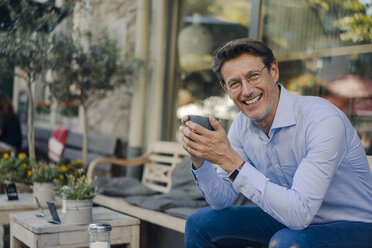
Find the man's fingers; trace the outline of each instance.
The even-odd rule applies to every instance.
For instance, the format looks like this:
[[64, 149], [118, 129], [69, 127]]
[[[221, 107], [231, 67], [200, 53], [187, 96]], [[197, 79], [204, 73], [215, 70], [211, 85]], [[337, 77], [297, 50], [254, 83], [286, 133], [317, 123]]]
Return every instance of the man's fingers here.
[[189, 121], [189, 117], [190, 116], [186, 115], [181, 119], [183, 120], [181, 120], [184, 125], [185, 125], [186, 122]]
[[218, 132], [224, 132], [226, 131], [222, 128], [221, 124], [221, 120], [216, 120], [213, 116], [209, 116], [209, 121], [211, 125], [217, 133]]

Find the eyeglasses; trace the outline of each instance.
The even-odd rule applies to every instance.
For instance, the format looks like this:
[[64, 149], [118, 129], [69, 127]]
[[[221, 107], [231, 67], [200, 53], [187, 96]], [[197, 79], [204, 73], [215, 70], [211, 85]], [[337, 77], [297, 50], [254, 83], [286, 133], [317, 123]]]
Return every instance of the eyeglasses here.
[[[262, 75], [263, 70], [267, 67], [265, 65], [261, 70], [253, 71], [248, 72], [244, 77], [248, 83], [249, 83], [252, 85], [257, 85], [261, 83], [263, 78]], [[240, 79], [238, 80], [231, 81], [227, 83], [226, 84], [227, 90], [232, 94], [236, 94], [240, 92], [242, 89], [242, 80]]]

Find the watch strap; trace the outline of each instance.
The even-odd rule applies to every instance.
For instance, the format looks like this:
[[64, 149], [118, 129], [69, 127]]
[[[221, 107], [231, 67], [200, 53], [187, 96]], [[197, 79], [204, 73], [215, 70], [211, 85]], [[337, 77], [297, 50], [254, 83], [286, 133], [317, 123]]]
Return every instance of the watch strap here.
[[234, 169], [229, 175], [228, 178], [229, 176], [230, 181], [232, 181], [233, 182], [236, 178], [243, 166], [244, 166], [245, 162], [244, 160], [243, 162], [239, 167]]

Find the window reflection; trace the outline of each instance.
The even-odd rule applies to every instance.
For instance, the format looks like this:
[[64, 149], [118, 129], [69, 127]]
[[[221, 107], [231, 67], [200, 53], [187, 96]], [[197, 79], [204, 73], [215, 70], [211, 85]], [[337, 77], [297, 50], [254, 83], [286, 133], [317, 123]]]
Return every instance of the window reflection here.
[[217, 0], [209, 1], [190, 0], [184, 1], [182, 23], [182, 27], [179, 32], [177, 41], [179, 62], [177, 89], [178, 87], [177, 114], [178, 120], [187, 114], [212, 115], [224, 119], [232, 119], [237, 113], [232, 102], [225, 94], [211, 68], [212, 56], [213, 51], [224, 43], [232, 39], [248, 36], [248, 29], [250, 13], [250, 1], [244, 0]]
[[[372, 6], [369, 0], [360, 0], [338, 1], [332, 0], [263, 0], [262, 39], [274, 52], [279, 62], [280, 72], [280, 82], [288, 89], [296, 94], [320, 96], [327, 99], [343, 111], [349, 117], [360, 136], [368, 154], [372, 153], [372, 69]], [[232, 119], [237, 112], [219, 85], [217, 79], [211, 69], [212, 52], [219, 46], [228, 40], [248, 36], [251, 2], [247, 0], [186, 0], [182, 8], [183, 16], [178, 38], [178, 51], [179, 59], [177, 89], [178, 87], [177, 117], [181, 118], [184, 114], [192, 114], [215, 115], [221, 118]]]
[[367, 153], [371, 154], [372, 114], [372, 70], [372, 38], [371, 34], [372, 26], [371, 5], [366, 1], [351, 0], [347, 1], [341, 1], [321, 0], [317, 1], [307, 0], [293, 1], [289, 0], [264, 0], [264, 10], [263, 39], [273, 50], [278, 60], [281, 74], [280, 81], [292, 92], [303, 95], [316, 95], [327, 99], [342, 110], [350, 119], [361, 137]]

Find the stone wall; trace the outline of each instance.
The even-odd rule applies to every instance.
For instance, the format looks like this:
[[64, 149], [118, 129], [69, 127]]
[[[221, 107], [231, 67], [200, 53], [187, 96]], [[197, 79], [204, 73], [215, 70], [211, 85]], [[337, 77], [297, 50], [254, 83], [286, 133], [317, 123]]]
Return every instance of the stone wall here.
[[122, 86], [108, 93], [103, 99], [99, 100], [95, 100], [90, 104], [88, 112], [89, 128], [87, 129], [91, 132], [94, 132], [111, 136], [120, 138], [124, 142], [128, 141], [129, 132], [129, 118], [131, 98], [131, 93], [128, 89]]
[[[123, 51], [123, 55], [131, 57], [134, 53], [136, 5], [136, 0], [112, 0], [108, 1], [92, 0], [92, 12], [90, 28], [94, 36], [98, 37], [103, 34], [102, 30], [107, 29], [111, 37], [117, 40], [119, 46]], [[131, 90], [124, 87], [121, 87], [111, 92], [103, 98], [97, 97], [89, 107], [88, 115], [89, 121], [89, 132], [95, 132], [120, 138], [124, 142], [128, 141], [129, 123], [129, 116], [131, 100]]]

